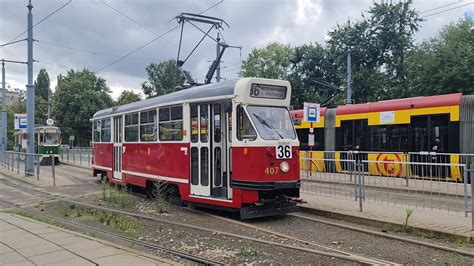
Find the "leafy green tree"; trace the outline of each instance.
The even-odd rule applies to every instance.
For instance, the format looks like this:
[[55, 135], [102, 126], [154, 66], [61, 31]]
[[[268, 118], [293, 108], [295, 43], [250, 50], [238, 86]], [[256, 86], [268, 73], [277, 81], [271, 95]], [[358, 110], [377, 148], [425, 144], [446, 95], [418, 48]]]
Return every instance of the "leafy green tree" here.
[[444, 28], [435, 38], [422, 43], [408, 55], [407, 61], [410, 84], [416, 95], [433, 95], [460, 92], [467, 94], [474, 94], [474, 35], [469, 22], [463, 19], [456, 23], [452, 23]]
[[96, 111], [113, 106], [113, 101], [110, 95], [110, 90], [106, 83], [105, 79], [97, 76], [93, 73], [85, 69], [81, 71], [69, 70], [65, 76], [58, 76], [58, 84], [53, 95], [52, 113], [57, 125], [62, 129], [63, 137], [67, 138], [74, 134], [77, 145], [86, 146], [90, 145], [92, 125], [90, 120]]
[[272, 43], [263, 48], [259, 49], [257, 48], [253, 48], [247, 59], [242, 62], [242, 68], [240, 75], [244, 77], [255, 77], [277, 79], [287, 79], [290, 73], [291, 67], [291, 58], [293, 57], [294, 51], [290, 46], [278, 43]]
[[158, 96], [166, 94], [174, 91], [176, 86], [183, 85], [185, 80], [182, 74], [178, 68], [176, 64], [176, 60], [172, 59], [157, 64], [151, 63], [146, 69], [148, 77], [148, 82], [142, 83], [142, 89], [145, 95], [149, 98]]
[[122, 105], [139, 101], [141, 101], [141, 95], [132, 91], [124, 90], [119, 97], [117, 101], [117, 105]]
[[[14, 128], [14, 113], [12, 110], [11, 106], [8, 106], [8, 104], [6, 109], [7, 111], [7, 149], [13, 149], [14, 136], [13, 135], [15, 131]], [[2, 107], [2, 102], [0, 100], [0, 111]]]
[[417, 11], [411, 8], [412, 0], [398, 2], [386, 1], [375, 2], [368, 12], [370, 15], [370, 29], [371, 33], [375, 38], [378, 44], [387, 73], [391, 81], [395, 95], [403, 95], [405, 98], [411, 96], [405, 70], [406, 66], [405, 59], [407, 51], [413, 47], [413, 35], [419, 28], [419, 24], [422, 20], [419, 16]]
[[35, 95], [39, 96], [47, 102], [48, 102], [48, 95], [53, 92], [51, 92], [50, 85], [50, 79], [46, 69], [42, 68], [39, 72], [37, 78], [35, 82]]
[[[47, 101], [42, 98], [41, 96], [37, 95], [35, 97], [35, 125], [41, 125], [45, 124], [45, 120], [47, 119], [47, 111], [48, 105]], [[17, 101], [12, 104], [11, 108], [14, 113], [26, 113], [27, 111], [26, 104], [26, 100], [19, 100], [21, 101]]]

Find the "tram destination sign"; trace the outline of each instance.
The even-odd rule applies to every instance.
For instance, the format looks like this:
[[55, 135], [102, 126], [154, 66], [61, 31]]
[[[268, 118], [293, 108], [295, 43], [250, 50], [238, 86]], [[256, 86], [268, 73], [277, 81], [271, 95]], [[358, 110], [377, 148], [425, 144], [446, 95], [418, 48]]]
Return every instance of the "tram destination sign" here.
[[279, 99], [285, 99], [287, 94], [287, 87], [283, 86], [270, 85], [264, 84], [255, 84], [255, 83], [251, 85], [250, 96], [250, 97], [255, 98]]

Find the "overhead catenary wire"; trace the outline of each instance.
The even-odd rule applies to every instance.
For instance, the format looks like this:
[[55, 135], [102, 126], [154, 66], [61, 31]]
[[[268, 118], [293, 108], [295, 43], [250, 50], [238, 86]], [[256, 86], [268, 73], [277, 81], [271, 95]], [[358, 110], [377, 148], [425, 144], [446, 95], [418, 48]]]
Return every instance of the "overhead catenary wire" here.
[[[47, 19], [61, 10], [72, 2], [72, 0], [68, 0], [70, 1], [66, 3], [61, 6], [45, 17], [33, 25], [32, 28], [36, 27], [38, 25]], [[28, 32], [29, 28], [28, 29], [19, 34], [15, 37], [13, 38], [9, 41], [6, 43], [10, 43], [14, 41], [21, 36], [27, 32]]]
[[432, 16], [443, 13], [456, 9], [470, 5], [474, 5], [474, 3], [471, 2], [471, 3], [464, 4], [462, 5], [447, 9], [439, 11], [440, 12], [437, 12], [423, 16], [420, 18], [422, 19]]
[[421, 14], [436, 10], [446, 7], [450, 6], [463, 2], [463, 0], [460, 0], [456, 1], [452, 3], [448, 4], [433, 8], [426, 10], [421, 11], [419, 14]]
[[[144, 48], [171, 32], [181, 27], [181, 25], [177, 25], [169, 30], [146, 43], [138, 47], [126, 54], [117, 59], [110, 63], [96, 70], [96, 74], [97, 73], [121, 61], [129, 56], [134, 53]], [[208, 8], [207, 8], [198, 14], [202, 14], [213, 8], [223, 2], [224, 1], [221, 1], [217, 3]]]

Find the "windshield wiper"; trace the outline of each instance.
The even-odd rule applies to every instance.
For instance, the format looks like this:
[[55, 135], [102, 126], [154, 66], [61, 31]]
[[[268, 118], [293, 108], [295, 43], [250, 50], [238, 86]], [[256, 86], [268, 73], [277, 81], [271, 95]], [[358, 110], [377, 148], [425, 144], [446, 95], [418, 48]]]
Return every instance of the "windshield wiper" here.
[[253, 113], [253, 117], [254, 115], [260, 123], [269, 128], [273, 130], [277, 133], [280, 138], [280, 139], [284, 139], [284, 138], [274, 127], [267, 123], [264, 119], [257, 115]]

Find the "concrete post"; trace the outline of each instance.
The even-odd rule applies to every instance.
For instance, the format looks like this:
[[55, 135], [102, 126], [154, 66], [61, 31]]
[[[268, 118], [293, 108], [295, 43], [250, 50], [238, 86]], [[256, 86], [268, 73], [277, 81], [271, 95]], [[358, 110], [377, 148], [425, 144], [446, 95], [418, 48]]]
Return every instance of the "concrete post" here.
[[351, 85], [352, 81], [351, 56], [351, 49], [352, 48], [348, 47], [347, 64], [347, 95], [346, 104], [352, 104], [352, 89]]
[[35, 138], [34, 134], [35, 130], [34, 126], [35, 124], [35, 89], [33, 83], [33, 18], [32, 11], [33, 5], [31, 4], [31, 0], [29, 0], [27, 20], [28, 20], [28, 36], [27, 40], [28, 54], [28, 84], [26, 85], [27, 91], [27, 143], [26, 168], [28, 173], [34, 173], [34, 154]]
[[[7, 124], [6, 95], [6, 89], [5, 66], [5, 62], [6, 61], [2, 60], [2, 108], [1, 119], [0, 140], [0, 150], [2, 151], [6, 151], [7, 149]], [[4, 157], [4, 155], [1, 156]]]

